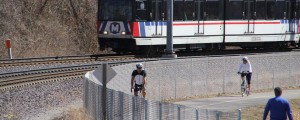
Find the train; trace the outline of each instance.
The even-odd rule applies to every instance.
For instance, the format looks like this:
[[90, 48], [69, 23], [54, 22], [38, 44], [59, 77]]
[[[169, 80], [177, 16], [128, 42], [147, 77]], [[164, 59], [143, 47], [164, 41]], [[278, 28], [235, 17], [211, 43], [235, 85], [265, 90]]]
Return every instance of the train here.
[[[300, 28], [299, 24], [300, 8], [300, 0], [173, 0], [173, 44], [174, 50], [219, 50], [226, 49], [226, 46], [238, 46], [244, 49], [261, 48], [266, 49], [299, 48], [299, 40]], [[98, 0], [97, 27], [98, 42], [101, 50], [110, 49], [115, 52], [120, 53], [130, 52], [135, 53], [141, 52], [144, 53], [163, 53], [166, 47], [167, 25], [167, 8], [168, 0]]]

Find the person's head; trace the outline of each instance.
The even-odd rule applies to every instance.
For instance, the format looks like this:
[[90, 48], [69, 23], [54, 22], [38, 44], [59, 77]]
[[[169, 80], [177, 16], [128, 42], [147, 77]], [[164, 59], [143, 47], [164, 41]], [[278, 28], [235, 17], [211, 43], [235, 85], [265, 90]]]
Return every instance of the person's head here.
[[249, 60], [248, 57], [244, 56], [242, 59], [242, 60], [244, 64], [248, 63]]
[[275, 95], [276, 97], [281, 96], [282, 92], [282, 89], [280, 87], [276, 87], [274, 90]]
[[136, 64], [137, 71], [140, 72], [142, 71], [143, 65], [141, 63], [137, 63], [139, 64]]

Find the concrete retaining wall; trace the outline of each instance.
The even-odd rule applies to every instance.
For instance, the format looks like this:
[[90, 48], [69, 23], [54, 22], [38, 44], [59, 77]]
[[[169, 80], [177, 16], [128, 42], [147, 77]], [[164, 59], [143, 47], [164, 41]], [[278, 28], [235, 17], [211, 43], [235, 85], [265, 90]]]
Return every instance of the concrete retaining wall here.
[[[147, 62], [143, 63], [148, 76], [147, 97], [153, 99], [162, 100], [195, 96], [208, 95], [222, 93], [236, 93], [240, 91], [240, 84], [241, 82], [240, 77], [237, 73], [239, 65], [242, 61], [241, 60], [242, 56], [233, 56], [229, 57], [216, 57], [194, 58], [184, 59], [166, 60]], [[290, 86], [300, 86], [300, 52], [285, 52], [283, 53], [278, 53], [255, 55], [248, 55], [253, 68], [252, 83], [252, 90], [259, 90], [271, 88], [275, 86], [285, 87]], [[128, 64], [126, 65], [113, 67], [117, 74], [108, 84], [109, 88], [128, 93], [130, 93], [130, 85], [131, 73], [135, 68], [135, 64]]]

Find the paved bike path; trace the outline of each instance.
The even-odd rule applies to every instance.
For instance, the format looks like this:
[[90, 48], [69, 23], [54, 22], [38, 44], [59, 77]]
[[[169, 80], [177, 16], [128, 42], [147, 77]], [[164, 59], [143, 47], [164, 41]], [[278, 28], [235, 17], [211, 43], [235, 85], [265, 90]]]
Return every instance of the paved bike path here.
[[[261, 104], [266, 104], [268, 100], [269, 99], [275, 96], [274, 93], [275, 92], [266, 92], [264, 93], [253, 93], [249, 96], [240, 97], [242, 96], [240, 95], [231, 95], [219, 97], [211, 98], [197, 99], [175, 102], [175, 104], [179, 104], [196, 108], [205, 109], [210, 109], [224, 111], [230, 111], [240, 109], [242, 109], [249, 106], [253, 106]], [[283, 90], [282, 98], [283, 97], [287, 99], [293, 99], [300, 98], [300, 90]]]

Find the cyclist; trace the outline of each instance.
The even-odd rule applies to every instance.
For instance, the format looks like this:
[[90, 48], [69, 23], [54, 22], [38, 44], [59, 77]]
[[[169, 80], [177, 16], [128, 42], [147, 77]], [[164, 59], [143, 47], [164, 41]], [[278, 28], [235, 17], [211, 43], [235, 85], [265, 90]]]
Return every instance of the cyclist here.
[[250, 88], [251, 81], [252, 71], [252, 67], [250, 62], [248, 58], [249, 57], [244, 56], [242, 59], [243, 63], [240, 64], [238, 74], [241, 74], [242, 79], [245, 75], [246, 77], [246, 78], [248, 85], [249, 95], [251, 90], [250, 91], [251, 86]]
[[142, 92], [142, 96], [145, 97], [146, 95], [146, 91], [145, 87], [146, 81], [146, 77], [147, 75], [145, 70], [143, 70], [143, 65], [141, 63], [137, 63], [139, 64], [136, 64], [136, 68], [138, 68], [132, 72], [131, 83], [131, 89], [134, 89], [134, 95], [137, 96], [138, 96], [138, 93], [139, 91]]

